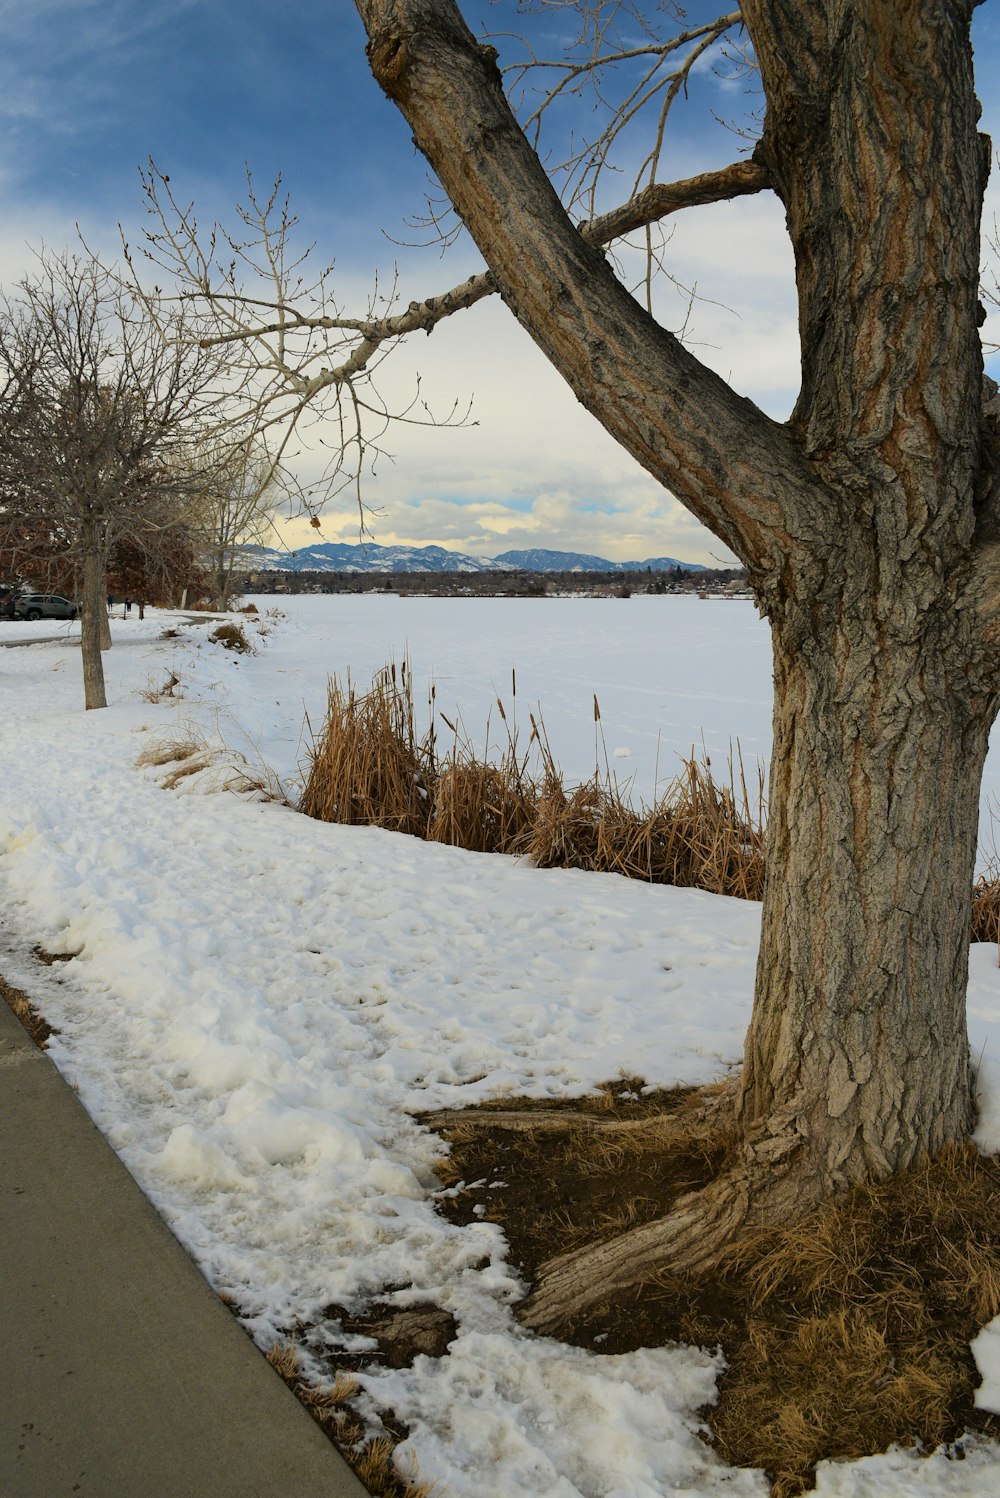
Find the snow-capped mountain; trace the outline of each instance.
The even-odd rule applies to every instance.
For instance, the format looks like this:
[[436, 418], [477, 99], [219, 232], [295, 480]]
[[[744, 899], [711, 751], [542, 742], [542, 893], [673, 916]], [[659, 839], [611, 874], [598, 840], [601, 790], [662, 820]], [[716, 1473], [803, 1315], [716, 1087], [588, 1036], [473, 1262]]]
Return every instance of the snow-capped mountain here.
[[307, 547], [291, 552], [257, 546], [241, 548], [241, 568], [251, 571], [422, 572], [530, 571], [535, 572], [583, 571], [619, 572], [651, 570], [655, 572], [681, 568], [692, 571], [704, 570], [700, 565], [666, 557], [620, 563], [583, 553], [538, 549], [508, 551], [493, 558], [477, 557], [436, 546], [416, 547], [337, 543], [330, 542]]
[[510, 550], [492, 559], [495, 566], [507, 569], [548, 572], [553, 571], [583, 571], [630, 572], [647, 570], [665, 571], [677, 568], [693, 571], [704, 570], [701, 565], [666, 557], [620, 562], [613, 562], [599, 556], [575, 552], [567, 552], [544, 549]]

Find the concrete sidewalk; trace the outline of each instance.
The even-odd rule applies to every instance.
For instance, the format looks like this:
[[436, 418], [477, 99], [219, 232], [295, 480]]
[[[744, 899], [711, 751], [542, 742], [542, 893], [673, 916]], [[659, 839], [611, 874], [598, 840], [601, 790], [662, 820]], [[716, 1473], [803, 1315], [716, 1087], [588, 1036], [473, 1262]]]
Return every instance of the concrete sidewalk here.
[[364, 1498], [366, 1491], [211, 1290], [87, 1115], [77, 1098], [0, 998], [0, 1327], [0, 1493], [5, 1498], [315, 1498]]

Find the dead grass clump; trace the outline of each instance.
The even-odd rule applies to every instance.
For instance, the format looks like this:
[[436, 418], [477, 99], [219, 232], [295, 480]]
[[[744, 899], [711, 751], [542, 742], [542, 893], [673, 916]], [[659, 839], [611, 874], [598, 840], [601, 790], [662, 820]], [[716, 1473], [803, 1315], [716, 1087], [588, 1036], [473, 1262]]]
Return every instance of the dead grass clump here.
[[949, 1417], [953, 1380], [948, 1358], [926, 1348], [901, 1353], [863, 1310], [844, 1310], [820, 1317], [806, 1316], [782, 1335], [765, 1322], [751, 1321], [747, 1327], [746, 1360], [738, 1388], [723, 1394], [721, 1410], [711, 1423], [723, 1455], [743, 1466], [759, 1466], [771, 1473], [773, 1498], [791, 1498], [813, 1487], [815, 1465], [823, 1459], [855, 1459], [887, 1449], [896, 1442], [929, 1441], [929, 1450], [963, 1431]]
[[190, 760], [179, 766], [161, 779], [160, 784], [164, 790], [173, 790], [185, 779], [207, 768], [210, 762], [208, 758], [199, 756], [198, 760]]
[[741, 1465], [759, 1465], [775, 1474], [775, 1492], [783, 1498], [811, 1488], [814, 1465], [821, 1459], [847, 1459], [885, 1450], [893, 1442], [929, 1450], [958, 1440], [970, 1426], [1000, 1434], [1000, 1421], [974, 1409], [973, 1396], [980, 1380], [968, 1344], [1000, 1307], [1000, 1160], [983, 1158], [971, 1147], [945, 1149], [939, 1156], [888, 1182], [861, 1187], [792, 1228], [742, 1246], [723, 1276], [741, 1310], [743, 1334], [726, 1352], [730, 1363], [711, 1422], [722, 1454]]
[[596, 780], [567, 791], [560, 775], [549, 770], [542, 783], [537, 800], [535, 818], [524, 851], [538, 867], [555, 867], [600, 869], [605, 868], [606, 841], [602, 837], [613, 802], [613, 793], [605, 792]]
[[166, 772], [156, 777], [161, 787], [167, 790], [175, 789], [183, 780], [210, 767], [215, 759], [215, 752], [206, 744], [188, 740], [161, 739], [151, 744], [137, 758], [137, 766], [158, 768]]
[[351, 1458], [351, 1464], [360, 1480], [371, 1493], [383, 1498], [432, 1498], [436, 1491], [440, 1491], [438, 1483], [425, 1483], [414, 1474], [405, 1477], [396, 1467], [394, 1457], [395, 1444], [389, 1436], [377, 1436], [367, 1442], [359, 1456]]
[[1000, 869], [992, 867], [977, 878], [973, 888], [972, 923], [971, 941], [978, 942], [1000, 943]]
[[183, 762], [201, 754], [202, 746], [191, 740], [158, 739], [141, 752], [136, 762], [139, 767], [162, 767], [170, 764]]
[[181, 696], [175, 689], [181, 685], [181, 679], [172, 671], [168, 671], [163, 681], [157, 686], [150, 677], [146, 687], [139, 692], [140, 699], [149, 703], [158, 703]]
[[[431, 1498], [438, 1485], [421, 1482], [414, 1468], [408, 1476], [397, 1467], [394, 1456], [397, 1441], [392, 1434], [368, 1435], [366, 1423], [350, 1404], [361, 1392], [359, 1382], [350, 1374], [338, 1369], [332, 1383], [320, 1388], [303, 1378], [301, 1351], [294, 1340], [276, 1343], [266, 1354], [267, 1360], [325, 1432], [374, 1498]], [[405, 1432], [401, 1428], [399, 1438], [404, 1438]]]
[[[749, 793], [739, 752], [730, 762], [728, 784], [716, 784], [708, 761], [689, 760], [651, 808], [634, 809], [609, 772], [568, 790], [552, 755], [541, 720], [533, 717], [526, 751], [519, 750], [517, 734], [499, 698], [496, 705], [506, 733], [497, 761], [479, 757], [462, 729], [442, 715], [454, 738], [446, 755], [437, 755], [433, 690], [430, 727], [421, 739], [416, 732], [411, 677], [405, 665], [385, 667], [364, 695], [330, 682], [326, 720], [311, 749], [311, 767], [300, 809], [319, 820], [375, 825], [478, 852], [528, 855], [539, 867], [566, 867], [612, 872], [649, 881], [696, 887], [749, 899], [760, 898], [764, 881], [763, 781], [759, 775], [754, 797]], [[595, 700], [595, 723], [601, 724]]]
[[698, 888], [746, 899], [761, 899], [763, 889], [764, 857], [763, 781], [759, 778], [755, 803], [750, 797], [741, 761], [737, 755], [738, 781], [730, 759], [728, 786], [715, 783], [708, 761], [685, 760], [680, 774], [663, 791], [652, 808], [633, 809], [614, 784], [596, 779], [568, 792], [558, 774], [548, 773], [539, 794], [535, 821], [524, 848], [540, 867], [574, 867], [617, 873], [646, 881]]
[[345, 690], [334, 680], [329, 684], [327, 714], [320, 736], [312, 743], [308, 777], [301, 804], [302, 812], [319, 820], [356, 825], [372, 825], [425, 837], [431, 814], [430, 782], [433, 777], [433, 757], [426, 744], [417, 740], [408, 674], [405, 665], [399, 675], [394, 664], [378, 674], [368, 692], [359, 696], [349, 684]]
[[[775, 1498], [790, 1498], [811, 1488], [818, 1461], [855, 1459], [900, 1444], [926, 1452], [958, 1442], [969, 1429], [1000, 1437], [1000, 1420], [973, 1406], [979, 1378], [968, 1343], [1000, 1310], [1000, 1159], [981, 1157], [970, 1147], [950, 1149], [891, 1181], [858, 1188], [791, 1227], [771, 1230], [739, 1244], [712, 1275], [682, 1281], [666, 1273], [621, 1304], [609, 1303], [569, 1330], [567, 1340], [612, 1354], [681, 1341], [722, 1349], [727, 1362], [716, 1403], [702, 1412], [719, 1452], [730, 1464], [768, 1471]], [[631, 1096], [613, 1082], [599, 1099], [575, 1100], [565, 1106], [504, 1099], [502, 1107], [454, 1111], [426, 1121], [444, 1132], [450, 1146], [438, 1208], [454, 1222], [495, 1221], [503, 1228], [513, 1262], [529, 1276], [547, 1259], [668, 1211], [678, 1196], [709, 1182], [724, 1168], [734, 1142], [721, 1119], [715, 1128], [700, 1095]]]
[[360, 1392], [360, 1386], [353, 1376], [338, 1369], [333, 1385], [323, 1389], [304, 1385], [299, 1392], [300, 1399], [321, 1423], [329, 1419]]
[[228, 650], [243, 654], [256, 654], [254, 648], [248, 639], [241, 624], [230, 622], [223, 622], [208, 636], [211, 642], [218, 643]]
[[429, 840], [484, 853], [511, 852], [523, 846], [532, 826], [535, 804], [532, 786], [519, 777], [513, 777], [502, 768], [472, 759], [448, 763], [436, 776], [433, 809], [426, 834]]
[[283, 806], [293, 810], [297, 808], [289, 789], [277, 774], [264, 764], [253, 764], [242, 756], [234, 756], [234, 761], [224, 782], [225, 790], [261, 802], [266, 802]]
[[[495, 703], [504, 731], [504, 740], [496, 764], [481, 759], [461, 727], [442, 714], [442, 720], [453, 736], [450, 749], [433, 767], [433, 804], [427, 835], [429, 839], [476, 852], [516, 854], [526, 848], [537, 812], [538, 792], [537, 776], [528, 768], [534, 754], [547, 758], [547, 751], [533, 717], [527, 752], [520, 752], [516, 727], [509, 718], [500, 697]], [[491, 721], [486, 722], [485, 742], [491, 740]], [[433, 722], [429, 736], [433, 764], [434, 729]], [[433, 713], [436, 690], [431, 688], [431, 708]], [[512, 689], [516, 701], [516, 678], [512, 678]]]
[[301, 1370], [301, 1356], [298, 1346], [292, 1341], [274, 1343], [266, 1354], [266, 1359], [284, 1381], [291, 1382], [298, 1378]]
[[[762, 899], [764, 871], [764, 790], [762, 770], [758, 768], [757, 782], [751, 793], [737, 745], [735, 764], [731, 753], [728, 763], [728, 785], [714, 781], [709, 760], [686, 759], [681, 772], [650, 814], [638, 845], [654, 870], [648, 877], [666, 882], [754, 900]], [[649, 842], [650, 854], [644, 852], [643, 841]]]

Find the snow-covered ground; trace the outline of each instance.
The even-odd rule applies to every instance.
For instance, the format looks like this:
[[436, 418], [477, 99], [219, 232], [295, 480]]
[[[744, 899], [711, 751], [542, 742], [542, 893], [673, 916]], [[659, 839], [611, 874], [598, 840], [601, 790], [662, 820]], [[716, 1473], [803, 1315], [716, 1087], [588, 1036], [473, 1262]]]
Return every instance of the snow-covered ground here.
[[[513, 1092], [565, 1097], [625, 1071], [662, 1085], [707, 1081], [738, 1058], [750, 1001], [758, 907], [708, 895], [464, 853], [377, 831], [315, 824], [277, 803], [221, 792], [235, 757], [291, 786], [303, 754], [303, 716], [322, 721], [327, 674], [350, 672], [361, 686], [389, 658], [409, 653], [418, 684], [434, 672], [438, 705], [478, 739], [497, 693], [526, 725], [540, 700], [554, 753], [570, 776], [587, 776], [594, 764], [593, 693], [598, 696], [609, 763], [644, 798], [702, 740], [716, 763], [738, 736], [748, 764], [768, 752], [771, 678], [766, 631], [748, 604], [665, 598], [618, 600], [406, 600], [369, 596], [261, 601], [257, 656], [237, 656], [208, 641], [211, 623], [163, 613], [113, 622], [108, 711], [84, 714], [75, 626], [0, 624], [0, 641], [56, 634], [57, 643], [0, 651], [0, 884], [5, 976], [30, 988], [61, 1033], [49, 1049], [101, 1127], [214, 1285], [239, 1300], [262, 1347], [331, 1304], [359, 1304], [389, 1284], [399, 1304], [431, 1301], [454, 1313], [459, 1331], [446, 1357], [364, 1375], [367, 1391], [412, 1428], [407, 1450], [451, 1498], [651, 1498], [664, 1493], [764, 1495], [763, 1475], [726, 1468], [699, 1437], [696, 1410], [710, 1400], [720, 1360], [712, 1352], [676, 1347], [603, 1358], [520, 1332], [510, 1310], [522, 1290], [491, 1224], [454, 1228], [432, 1210], [437, 1142], [410, 1114]], [[974, 1442], [964, 1463], [899, 1453], [820, 1469], [822, 1498], [1000, 1492], [1000, 1449]], [[994, 948], [973, 948], [969, 1032], [980, 1066], [982, 1144], [1000, 1148], [1000, 981]], [[136, 767], [143, 749], [166, 739], [201, 743], [215, 764], [166, 791], [161, 770]], [[1000, 1403], [1000, 1323], [981, 1344], [985, 1402]], [[28, 958], [34, 943], [73, 959], [41, 971]], [[172, 675], [174, 696], [148, 701]]]

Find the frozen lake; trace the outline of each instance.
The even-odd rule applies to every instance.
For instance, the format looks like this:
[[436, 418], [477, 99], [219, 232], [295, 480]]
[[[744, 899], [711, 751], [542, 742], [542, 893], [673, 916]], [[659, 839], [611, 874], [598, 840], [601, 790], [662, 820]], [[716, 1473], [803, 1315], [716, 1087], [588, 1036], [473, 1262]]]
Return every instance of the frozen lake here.
[[[516, 717], [523, 745], [527, 742], [529, 712], [541, 707], [552, 750], [570, 782], [592, 775], [597, 751], [592, 699], [597, 695], [608, 761], [621, 783], [631, 781], [633, 799], [651, 801], [654, 787], [675, 775], [681, 757], [704, 746], [721, 778], [731, 743], [739, 742], [749, 779], [759, 762], [766, 765], [771, 743], [772, 674], [769, 630], [750, 601], [673, 596], [634, 596], [630, 599], [399, 598], [395, 595], [255, 596], [258, 609], [279, 608], [293, 626], [275, 637], [269, 651], [276, 674], [276, 702], [262, 705], [258, 732], [261, 751], [286, 775], [300, 759], [303, 707], [316, 727], [322, 718], [327, 676], [348, 674], [361, 689], [385, 662], [409, 656], [419, 703], [434, 679], [439, 710], [451, 717], [460, 712], [465, 731], [480, 747], [491, 708], [495, 737], [497, 695], [512, 713], [512, 672], [516, 672]], [[983, 783], [983, 807], [1000, 804], [1000, 736], [995, 733]], [[992, 852], [991, 818], [984, 816], [984, 854]]]
[[[495, 701], [499, 696], [509, 717], [514, 709], [522, 745], [530, 732], [529, 713], [541, 710], [555, 757], [570, 780], [587, 778], [595, 768], [594, 695], [598, 698], [607, 756], [620, 781], [632, 779], [635, 797], [651, 799], [655, 780], [670, 779], [680, 759], [703, 744], [714, 760], [724, 761], [731, 741], [739, 739], [748, 766], [766, 758], [771, 740], [771, 664], [768, 631], [750, 602], [673, 597], [516, 599], [406, 598], [369, 594], [344, 596], [255, 597], [258, 608], [279, 608], [296, 628], [276, 637], [268, 649], [274, 667], [285, 672], [289, 707], [296, 696], [315, 723], [321, 714], [327, 675], [350, 676], [361, 689], [387, 660], [410, 660], [418, 704], [425, 702], [431, 680], [436, 684], [438, 710], [452, 719], [457, 711], [469, 736], [480, 746], [492, 711], [494, 740], [500, 725]], [[302, 631], [312, 638], [304, 651]]]

